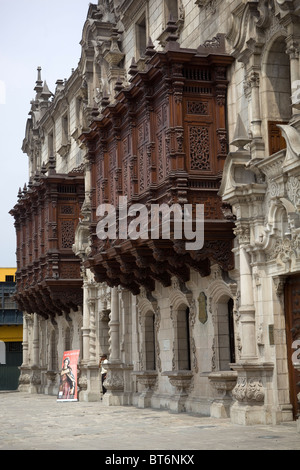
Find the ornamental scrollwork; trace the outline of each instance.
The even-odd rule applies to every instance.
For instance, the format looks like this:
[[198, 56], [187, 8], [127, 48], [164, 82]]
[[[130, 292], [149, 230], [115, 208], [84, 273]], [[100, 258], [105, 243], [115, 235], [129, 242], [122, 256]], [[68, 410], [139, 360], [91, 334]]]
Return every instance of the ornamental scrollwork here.
[[240, 402], [248, 401], [246, 402], [255, 402], [260, 403], [264, 401], [265, 394], [265, 390], [260, 379], [256, 377], [250, 378], [248, 381], [246, 377], [239, 377], [236, 385], [232, 392], [233, 397]]
[[300, 183], [298, 178], [294, 177], [291, 176], [288, 180], [286, 184], [286, 188], [288, 197], [291, 202], [297, 207], [300, 203]]

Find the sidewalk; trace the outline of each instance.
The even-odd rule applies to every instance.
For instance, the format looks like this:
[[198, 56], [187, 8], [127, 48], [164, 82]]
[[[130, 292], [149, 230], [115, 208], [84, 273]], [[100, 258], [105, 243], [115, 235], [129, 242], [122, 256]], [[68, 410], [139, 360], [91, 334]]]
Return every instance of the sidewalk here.
[[166, 450], [300, 450], [300, 434], [296, 432], [296, 423], [290, 423], [274, 426], [263, 426], [245, 427], [232, 424], [229, 420], [216, 419], [186, 414], [172, 414], [165, 410], [138, 409], [134, 407], [107, 407], [101, 403], [57, 402], [56, 397], [41, 395], [29, 395], [16, 392], [12, 393], [0, 392], [0, 450], [104, 450], [109, 451]]

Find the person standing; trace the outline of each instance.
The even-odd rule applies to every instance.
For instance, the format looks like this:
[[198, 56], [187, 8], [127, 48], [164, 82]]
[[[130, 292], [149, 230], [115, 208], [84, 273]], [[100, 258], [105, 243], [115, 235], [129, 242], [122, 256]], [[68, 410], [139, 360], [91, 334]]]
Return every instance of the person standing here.
[[105, 354], [103, 354], [100, 358], [99, 366], [101, 369], [102, 388], [102, 390], [103, 395], [105, 394], [107, 390], [106, 389], [103, 385], [107, 375], [107, 371], [104, 365], [108, 363], [107, 355]]

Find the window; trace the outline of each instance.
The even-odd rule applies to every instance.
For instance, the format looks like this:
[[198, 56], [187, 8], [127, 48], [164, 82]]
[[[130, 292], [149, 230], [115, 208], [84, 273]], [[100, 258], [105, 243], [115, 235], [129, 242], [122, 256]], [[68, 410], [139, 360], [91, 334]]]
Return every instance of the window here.
[[12, 310], [17, 309], [17, 305], [15, 301], [13, 299], [12, 295], [11, 295], [7, 293], [4, 294], [3, 303], [3, 308], [7, 310]]
[[233, 299], [223, 299], [219, 302], [218, 309], [218, 338], [219, 360], [219, 371], [226, 371], [230, 370], [230, 363], [235, 363], [235, 347], [234, 330], [233, 307]]
[[146, 365], [146, 370], [155, 370], [156, 368], [155, 357], [155, 326], [154, 328], [155, 317], [153, 313], [150, 312], [146, 315], [145, 320], [145, 351], [146, 355], [145, 359]]
[[54, 155], [54, 136], [52, 131], [49, 135], [48, 133], [48, 155], [49, 157]]
[[176, 21], [178, 20], [178, 0], [165, 0], [164, 5], [164, 12], [165, 20], [165, 24], [166, 26], [168, 22], [169, 20], [171, 16], [173, 20]]
[[14, 276], [12, 275], [6, 275], [5, 278], [5, 282], [14, 282]]
[[190, 345], [190, 340], [189, 317], [189, 308], [183, 308], [179, 309], [177, 319], [177, 342], [178, 352], [177, 350], [178, 356], [178, 370], [191, 370]]
[[68, 144], [69, 136], [69, 128], [68, 117], [66, 114], [62, 119], [62, 145], [66, 145]]
[[146, 27], [146, 19], [145, 14], [136, 24], [136, 49], [137, 59], [144, 57], [147, 44], [146, 40], [147, 36]]
[[291, 83], [290, 62], [288, 54], [286, 52], [286, 38], [280, 35], [273, 43], [268, 46], [268, 50], [264, 57], [262, 64], [261, 83], [260, 90], [262, 102], [266, 105], [262, 107], [261, 114], [262, 120], [265, 132], [268, 136], [269, 156], [281, 150], [286, 148], [286, 143], [281, 134], [281, 130], [276, 125], [288, 123], [292, 116], [291, 97]]

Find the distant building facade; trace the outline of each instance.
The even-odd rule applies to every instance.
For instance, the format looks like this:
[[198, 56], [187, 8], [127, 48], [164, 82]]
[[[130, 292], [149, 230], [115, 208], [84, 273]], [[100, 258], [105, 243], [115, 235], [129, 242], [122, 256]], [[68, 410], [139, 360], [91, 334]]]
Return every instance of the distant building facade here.
[[[111, 405], [133, 405], [229, 417], [238, 424], [273, 424], [298, 418], [298, 349], [300, 345], [298, 240], [299, 132], [299, 1], [276, 0], [251, 2], [208, 0], [128, 0], [124, 1], [100, 0], [97, 5], [90, 4], [82, 36], [82, 54], [78, 66], [67, 81], [58, 80], [53, 95], [39, 72], [22, 150], [29, 156], [29, 182], [20, 193], [13, 211], [17, 236], [17, 299], [24, 313], [23, 361], [19, 389], [40, 393], [57, 394], [59, 366], [64, 349], [80, 349], [80, 400], [97, 401], [101, 396], [99, 357], [105, 352], [108, 356], [105, 402]], [[204, 247], [190, 250], [171, 230], [170, 238], [122, 237], [119, 225], [113, 238], [99, 237], [100, 207], [115, 207], [118, 225], [125, 221], [119, 198], [127, 198], [129, 208], [136, 204], [149, 209], [154, 205], [204, 205]]]
[[16, 268], [0, 268], [0, 390], [14, 390], [18, 389], [20, 372], [19, 368], [22, 362], [23, 319], [23, 313], [19, 310], [14, 298], [16, 287], [15, 276]]

